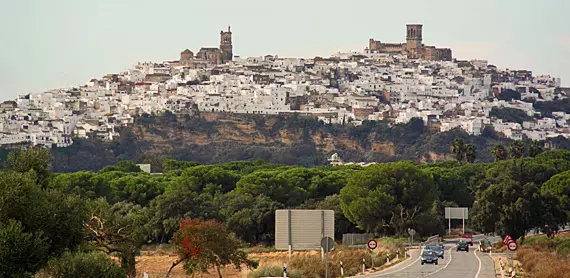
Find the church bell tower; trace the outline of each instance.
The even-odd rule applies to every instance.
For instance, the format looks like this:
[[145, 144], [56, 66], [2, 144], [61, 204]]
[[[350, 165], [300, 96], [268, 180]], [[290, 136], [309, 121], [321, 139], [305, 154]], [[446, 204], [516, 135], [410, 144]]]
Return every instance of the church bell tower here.
[[408, 51], [412, 58], [417, 58], [419, 51], [421, 51], [422, 45], [422, 25], [420, 24], [409, 24], [408, 23], [407, 28], [406, 47]]
[[220, 49], [222, 53], [222, 62], [225, 63], [233, 60], [233, 56], [232, 37], [232, 33], [229, 25], [228, 28], [227, 32], [221, 31], [220, 34], [221, 39], [220, 44]]

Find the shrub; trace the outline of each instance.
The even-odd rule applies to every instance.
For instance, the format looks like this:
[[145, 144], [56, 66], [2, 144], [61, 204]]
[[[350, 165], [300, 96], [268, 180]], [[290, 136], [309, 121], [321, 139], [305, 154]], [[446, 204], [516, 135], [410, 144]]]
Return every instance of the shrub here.
[[548, 238], [544, 236], [536, 236], [534, 237], [529, 237], [525, 239], [524, 244], [526, 246], [539, 247], [539, 248], [555, 252], [555, 254], [566, 257], [570, 252], [570, 238], [565, 238], [557, 237], [553, 239]]
[[11, 219], [5, 224], [0, 221], [0, 277], [25, 277], [37, 271], [47, 261], [48, 255], [49, 243], [48, 239], [44, 237], [42, 233], [38, 232], [34, 234], [26, 232], [21, 222]]
[[[279, 266], [275, 265], [271, 266], [263, 266], [254, 271], [246, 276], [249, 278], [272, 277], [282, 277], [283, 275], [283, 268]], [[297, 271], [288, 269], [287, 272], [287, 276], [291, 278], [299, 278], [304, 277]]]
[[524, 270], [529, 277], [554, 278], [570, 278], [570, 263], [566, 260], [557, 258], [550, 252], [538, 247], [522, 247], [517, 253], [516, 259], [520, 261]]
[[[362, 269], [362, 259], [365, 259], [365, 263], [367, 268], [371, 267], [371, 259], [370, 252], [363, 249], [353, 250], [333, 251], [329, 253], [329, 264], [328, 273], [330, 277], [340, 277], [340, 262], [343, 261], [344, 272], [345, 276], [352, 276], [358, 274]], [[315, 277], [325, 277], [325, 264], [320, 254], [315, 254], [313, 255], [293, 255], [289, 261], [289, 267], [292, 270], [299, 271], [302, 277], [312, 278]], [[374, 267], [376, 268], [380, 267], [386, 263], [387, 252], [390, 252], [390, 257], [395, 258], [395, 249], [389, 249], [389, 251], [375, 254], [374, 259]]]
[[114, 278], [121, 278], [126, 277], [125, 272], [110, 258], [104, 254], [99, 252], [81, 253], [72, 253], [66, 252], [59, 258], [50, 260], [46, 269], [44, 269], [43, 274], [48, 277], [58, 277], [62, 278], [71, 277]]

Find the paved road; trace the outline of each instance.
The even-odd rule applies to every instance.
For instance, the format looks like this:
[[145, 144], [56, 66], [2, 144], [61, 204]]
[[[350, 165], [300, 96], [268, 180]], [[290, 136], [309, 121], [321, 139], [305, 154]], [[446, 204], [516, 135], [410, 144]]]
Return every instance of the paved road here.
[[439, 259], [439, 265], [427, 264], [421, 265], [419, 258], [420, 250], [410, 250], [411, 257], [405, 261], [397, 265], [377, 273], [358, 277], [375, 278], [402, 278], [406, 277], [415, 278], [419, 277], [442, 278], [455, 278], [459, 277], [474, 278], [495, 278], [494, 267], [492, 259], [486, 254], [478, 251], [478, 247], [476, 242], [469, 252], [461, 251], [455, 251], [455, 242], [446, 242], [444, 259]]

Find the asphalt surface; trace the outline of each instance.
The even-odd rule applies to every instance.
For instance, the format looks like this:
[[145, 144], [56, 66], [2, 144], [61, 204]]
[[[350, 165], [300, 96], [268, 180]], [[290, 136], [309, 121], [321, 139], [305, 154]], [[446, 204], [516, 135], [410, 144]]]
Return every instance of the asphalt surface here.
[[480, 238], [474, 238], [474, 245], [470, 247], [469, 252], [461, 251], [455, 251], [456, 241], [446, 241], [444, 259], [439, 258], [438, 265], [430, 264], [421, 265], [420, 258], [420, 249], [414, 249], [410, 250], [411, 257], [405, 261], [382, 271], [364, 276], [357, 276], [360, 277], [373, 278], [377, 277], [388, 278], [401, 278], [406, 277], [415, 278], [419, 277], [442, 278], [455, 278], [459, 277], [474, 278], [495, 278], [494, 266], [491, 258], [485, 253], [478, 252], [478, 245], [475, 240]]

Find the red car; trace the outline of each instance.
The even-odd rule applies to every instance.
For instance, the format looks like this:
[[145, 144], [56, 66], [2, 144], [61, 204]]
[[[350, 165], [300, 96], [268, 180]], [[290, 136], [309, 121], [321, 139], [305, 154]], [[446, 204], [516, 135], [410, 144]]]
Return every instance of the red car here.
[[463, 234], [461, 237], [461, 239], [465, 241], [471, 246], [473, 246], [473, 241], [472, 237], [474, 237], [470, 234]]

